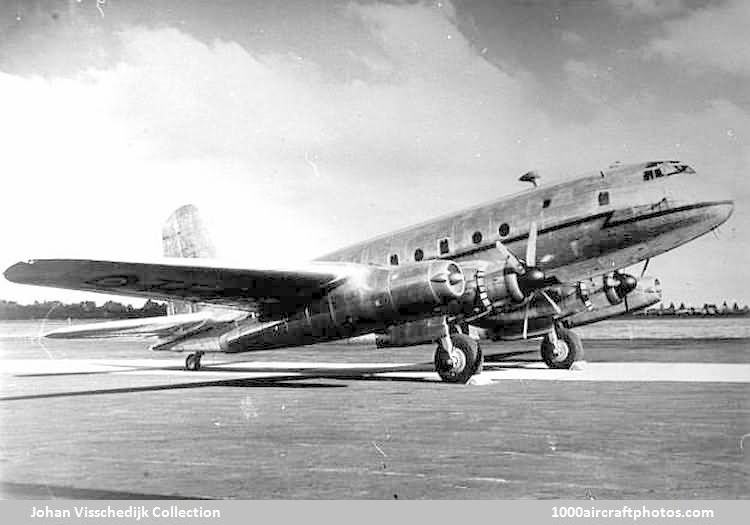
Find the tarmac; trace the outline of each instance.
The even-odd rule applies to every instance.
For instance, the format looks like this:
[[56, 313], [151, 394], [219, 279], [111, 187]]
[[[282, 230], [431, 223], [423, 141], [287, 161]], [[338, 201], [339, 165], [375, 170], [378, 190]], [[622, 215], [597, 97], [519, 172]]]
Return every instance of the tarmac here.
[[587, 360], [571, 370], [548, 370], [539, 360], [538, 341], [482, 344], [486, 358], [485, 371], [468, 385], [442, 384], [432, 369], [432, 345], [381, 350], [367, 344], [339, 343], [237, 356], [206, 355], [201, 372], [183, 371], [184, 356], [149, 352], [144, 343], [131, 340], [93, 341], [46, 340], [20, 337], [0, 340], [0, 490], [4, 498], [146, 499], [150, 498], [429, 499], [545, 498], [586, 499], [747, 499], [750, 492], [750, 339], [647, 340], [584, 340]]

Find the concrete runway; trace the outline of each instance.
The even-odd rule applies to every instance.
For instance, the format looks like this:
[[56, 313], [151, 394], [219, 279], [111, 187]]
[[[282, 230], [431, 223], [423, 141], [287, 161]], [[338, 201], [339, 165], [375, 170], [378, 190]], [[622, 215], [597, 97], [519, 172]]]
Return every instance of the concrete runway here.
[[342, 343], [238, 356], [206, 356], [202, 372], [182, 371], [183, 356], [150, 353], [143, 343], [131, 341], [59, 341], [13, 338], [0, 341], [0, 425], [0, 487], [5, 498], [400, 498], [747, 498], [750, 494], [750, 341], [745, 339], [585, 341], [587, 361], [571, 371], [547, 370], [538, 360], [538, 342], [484, 343], [486, 370], [470, 385], [441, 384], [431, 369], [432, 346], [379, 350], [367, 345]]

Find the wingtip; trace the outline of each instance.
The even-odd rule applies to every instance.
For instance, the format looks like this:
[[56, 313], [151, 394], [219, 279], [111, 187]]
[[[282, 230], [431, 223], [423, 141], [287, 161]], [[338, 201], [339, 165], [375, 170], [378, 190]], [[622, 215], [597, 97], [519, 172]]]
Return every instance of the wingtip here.
[[43, 336], [44, 338], [55, 339], [63, 339], [70, 338], [66, 332], [62, 332], [60, 329], [56, 329], [49, 332], [44, 333]]
[[21, 261], [14, 264], [8, 267], [3, 273], [5, 279], [11, 282], [20, 282], [20, 279], [23, 273], [23, 269], [29, 265], [32, 261], [25, 262]]
[[11, 282], [23, 284], [33, 284], [30, 280], [37, 276], [40, 270], [36, 265], [39, 261], [32, 259], [25, 261], [20, 261], [8, 267], [3, 273], [4, 277]]

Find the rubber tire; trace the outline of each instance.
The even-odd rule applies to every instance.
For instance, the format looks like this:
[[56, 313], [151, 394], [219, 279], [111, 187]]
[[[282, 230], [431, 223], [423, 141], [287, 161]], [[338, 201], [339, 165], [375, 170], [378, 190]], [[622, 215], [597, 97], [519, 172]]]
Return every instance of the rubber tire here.
[[187, 357], [185, 361], [185, 366], [186, 370], [193, 371], [198, 371], [201, 367], [200, 362], [200, 358], [198, 355], [190, 353]]
[[556, 369], [570, 369], [575, 361], [579, 361], [583, 359], [583, 346], [580, 337], [573, 331], [559, 326], [556, 327], [557, 337], [566, 343], [568, 347], [568, 355], [562, 360], [557, 360], [554, 355], [554, 346], [549, 339], [549, 336], [545, 336], [541, 344], [541, 353], [542, 359], [549, 368]]
[[454, 351], [459, 351], [463, 353], [465, 365], [462, 370], [445, 370], [441, 369], [438, 357], [441, 351], [439, 346], [434, 355], [435, 369], [443, 381], [451, 383], [466, 384], [472, 376], [481, 372], [483, 363], [483, 357], [481, 349], [477, 341], [464, 334], [456, 333], [450, 335]]

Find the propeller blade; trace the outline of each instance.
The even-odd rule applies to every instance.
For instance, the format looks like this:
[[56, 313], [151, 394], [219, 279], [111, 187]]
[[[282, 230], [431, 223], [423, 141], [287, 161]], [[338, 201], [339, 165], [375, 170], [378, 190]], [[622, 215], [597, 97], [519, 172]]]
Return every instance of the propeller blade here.
[[539, 292], [548, 302], [553, 308], [557, 314], [561, 314], [563, 312], [560, 308], [552, 298], [543, 290]]
[[526, 248], [526, 254], [525, 261], [527, 266], [532, 267], [536, 266], [537, 225], [536, 221], [532, 221], [530, 224], [529, 236]]
[[628, 296], [626, 294], [623, 299], [624, 301], [625, 311], [626, 313], [629, 312]]
[[519, 261], [517, 257], [511, 252], [498, 240], [496, 243], [496, 249], [501, 253], [503, 258], [506, 262], [506, 265], [510, 265], [516, 273], [522, 273], [522, 266]]
[[526, 305], [525, 310], [523, 322], [523, 339], [526, 340], [528, 335], [528, 323], [529, 307], [530, 301], [528, 301]]
[[640, 276], [642, 278], [645, 274], [647, 269], [650, 262], [650, 258], [646, 259], [646, 260]]

